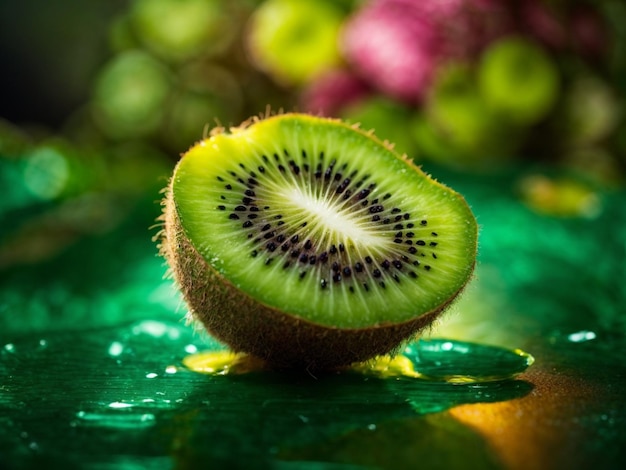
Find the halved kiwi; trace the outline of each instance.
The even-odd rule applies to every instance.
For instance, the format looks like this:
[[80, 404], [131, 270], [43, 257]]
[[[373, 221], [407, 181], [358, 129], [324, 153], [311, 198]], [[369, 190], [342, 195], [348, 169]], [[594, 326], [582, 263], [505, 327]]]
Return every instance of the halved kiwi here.
[[189, 150], [178, 163], [166, 193], [161, 248], [187, 301], [191, 318], [202, 322], [208, 331], [236, 351], [248, 352], [280, 367], [332, 368], [388, 353], [428, 325], [450, 304], [469, 280], [475, 263], [478, 225], [463, 197], [428, 177], [409, 160], [400, 156], [372, 135], [340, 121], [299, 114], [286, 114], [253, 120], [237, 128], [215, 133]]

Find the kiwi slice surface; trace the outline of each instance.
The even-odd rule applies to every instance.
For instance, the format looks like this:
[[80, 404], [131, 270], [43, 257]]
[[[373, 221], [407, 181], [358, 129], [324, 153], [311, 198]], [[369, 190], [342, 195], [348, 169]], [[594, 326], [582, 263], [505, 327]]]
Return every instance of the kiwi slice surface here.
[[[400, 329], [382, 349], [388, 349], [427, 323], [414, 320], [441, 312], [469, 281], [475, 262], [477, 235], [476, 221], [462, 196], [431, 179], [412, 163], [369, 134], [340, 121], [297, 114], [285, 114], [219, 133], [197, 144], [183, 156], [176, 168], [167, 195], [165, 217], [165, 253], [195, 317], [200, 318], [217, 337], [226, 340], [233, 348], [272, 358], [273, 345], [264, 343], [264, 324], [277, 321], [297, 327], [303, 323], [311, 334], [278, 329], [278, 338], [295, 335], [304, 352], [316, 348], [312, 344], [332, 330], [337, 342], [342, 342], [341, 331], [367, 331], [367, 341], [377, 341], [368, 333], [385, 330], [388, 325], [415, 325]], [[359, 353], [336, 362], [350, 362], [361, 359]], [[322, 347], [340, 349], [342, 345], [331, 342]], [[383, 353], [380, 347], [370, 355]]]

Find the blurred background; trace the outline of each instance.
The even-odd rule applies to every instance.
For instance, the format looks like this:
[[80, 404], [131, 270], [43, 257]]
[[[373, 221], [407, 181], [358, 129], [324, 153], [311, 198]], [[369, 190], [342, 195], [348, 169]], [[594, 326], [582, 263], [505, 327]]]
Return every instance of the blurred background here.
[[[505, 464], [488, 468], [616, 468], [626, 433], [623, 354], [626, 344], [626, 1], [616, 0], [0, 0], [0, 410], [0, 467], [3, 454], [31, 464], [53, 457], [62, 465], [89, 460], [110, 467], [123, 458], [127, 468], [171, 468], [167, 461], [140, 460], [138, 454], [160, 455], [169, 444], [181, 462], [228, 460], [245, 448], [249, 455], [274, 460], [277, 447], [298, 429], [307, 445], [361, 426], [361, 431], [313, 451], [328, 452], [356, 443], [340, 460], [364, 459], [362, 448], [384, 449], [371, 456], [411, 468], [416, 459], [434, 461], [432, 448], [461, 459], [441, 468], [466, 468], [472, 442], [451, 453], [449, 415], [415, 421], [416, 410], [439, 411], [460, 403], [504, 400], [532, 392], [518, 408], [455, 408], [454, 421], [479, 427]], [[417, 390], [394, 381], [400, 388], [367, 395], [373, 404], [364, 416], [360, 395], [344, 383], [273, 410], [255, 402], [265, 394], [269, 404], [279, 393], [265, 383], [206, 382], [225, 391], [217, 398], [201, 379], [175, 372], [183, 357], [212, 343], [182, 323], [185, 309], [155, 248], [161, 193], [180, 155], [216, 127], [236, 126], [250, 116], [294, 110], [342, 118], [374, 131], [434, 176], [465, 195], [481, 225], [479, 260], [472, 285], [432, 333], [436, 336], [531, 352], [537, 359], [525, 383], [466, 392], [424, 388], [413, 400], [396, 399], [407, 441], [397, 437], [393, 426], [383, 426], [372, 444], [368, 433], [387, 420], [388, 400]], [[326, 420], [317, 400], [338, 393], [341, 400], [355, 398], [354, 409], [333, 408], [341, 422], [315, 427], [297, 406]], [[274, 433], [250, 436], [245, 421], [260, 408], [259, 427], [270, 421]], [[138, 400], [155, 406], [136, 414], [123, 414]], [[68, 392], [67, 400], [42, 393], [55, 386]], [[169, 376], [169, 389], [144, 379]], [[197, 444], [226, 438], [224, 449]], [[294, 423], [272, 419], [294, 412]], [[303, 393], [287, 380], [280, 388]], [[85, 439], [73, 448], [66, 435]]]
[[[4, 192], [0, 204], [0, 331], [23, 331], [112, 322], [153, 312], [169, 316], [179, 303], [160, 278], [165, 270], [154, 254], [150, 228], [159, 214], [159, 193], [180, 154], [216, 127], [237, 125], [252, 115], [295, 110], [342, 118], [372, 130], [429, 171], [466, 194], [484, 226], [482, 258], [505, 259], [498, 244], [489, 243], [492, 231], [513, 247], [542, 253], [541, 233], [530, 235], [513, 221], [515, 217], [540, 217], [532, 224], [585, 224], [594, 231], [607, 212], [607, 202], [622, 195], [626, 170], [626, 126], [624, 116], [624, 90], [626, 86], [626, 4], [619, 0], [438, 0], [415, 2], [408, 0], [131, 0], [55, 1], [22, 0], [0, 3], [0, 184]], [[587, 259], [570, 259], [581, 250], [558, 247], [548, 255], [575, 264]], [[538, 280], [549, 265], [536, 262], [519, 269]], [[487, 227], [500, 202], [506, 217]], [[609, 268], [612, 286], [626, 280]], [[577, 245], [582, 235], [563, 228], [563, 238], [570, 234]], [[623, 256], [622, 240], [617, 236], [615, 249]]]

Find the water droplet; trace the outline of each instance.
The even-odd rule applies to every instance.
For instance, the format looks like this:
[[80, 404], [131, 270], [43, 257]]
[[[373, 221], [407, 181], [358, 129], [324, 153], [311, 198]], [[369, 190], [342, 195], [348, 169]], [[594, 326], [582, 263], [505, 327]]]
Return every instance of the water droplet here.
[[129, 408], [133, 407], [133, 405], [129, 403], [117, 402], [113, 402], [108, 405], [110, 407], [108, 408], [118, 409], [122, 409]]
[[147, 375], [146, 373], [146, 378], [150, 379], [158, 377], [158, 374], [154, 373], [148, 373]]
[[185, 346], [185, 352], [187, 352], [189, 354], [193, 354], [197, 352], [198, 350], [198, 348], [193, 344], [189, 344]]
[[158, 338], [166, 336], [171, 339], [176, 341], [180, 336], [180, 330], [172, 326], [162, 322], [153, 320], [145, 320], [135, 324], [132, 330], [134, 335], [146, 334]]
[[178, 370], [177, 370], [176, 366], [172, 365], [170, 365], [166, 367], [165, 372], [168, 374], [173, 374], [177, 373]]
[[596, 333], [592, 331], [583, 330], [569, 335], [568, 334], [567, 339], [571, 342], [579, 343], [582, 342], [590, 341], [596, 338]]
[[11, 353], [15, 352], [15, 345], [11, 343], [9, 343], [4, 345], [4, 350]]
[[519, 349], [511, 349], [453, 340], [437, 339], [415, 341], [404, 350], [404, 356], [410, 359], [420, 378], [436, 381], [441, 381], [455, 383], [477, 383], [511, 379], [523, 372], [534, 362], [534, 358], [529, 354]]
[[454, 345], [452, 342], [448, 341], [447, 341], [441, 344], [441, 350], [444, 351], [449, 351], [453, 349]]
[[117, 341], [115, 341], [110, 344], [108, 351], [108, 354], [115, 357], [121, 355], [124, 349], [124, 348], [123, 344]]
[[114, 428], [121, 429], [138, 429], [150, 427], [154, 425], [156, 420], [155, 415], [148, 413], [135, 413], [125, 409], [112, 409], [108, 412], [100, 412], [80, 411], [75, 414], [78, 419], [77, 425], [81, 426], [90, 427]]

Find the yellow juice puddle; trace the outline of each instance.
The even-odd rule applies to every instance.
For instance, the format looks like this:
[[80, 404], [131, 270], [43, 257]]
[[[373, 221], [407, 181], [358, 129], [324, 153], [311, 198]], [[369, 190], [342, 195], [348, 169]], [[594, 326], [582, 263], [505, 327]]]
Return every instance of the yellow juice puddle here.
[[[210, 375], [236, 375], [267, 370], [271, 368], [262, 360], [243, 353], [236, 353], [225, 351], [209, 351], [196, 353], [186, 356], [182, 362], [185, 367], [194, 372]], [[407, 357], [402, 355], [392, 356], [387, 355], [343, 368], [341, 371], [351, 372], [384, 378], [406, 377], [428, 379], [428, 377], [424, 376], [415, 370], [413, 362]], [[459, 376], [445, 381], [462, 383], [475, 381], [472, 379]]]
[[267, 368], [266, 363], [262, 360], [243, 353], [236, 353], [225, 350], [219, 351], [208, 351], [191, 354], [185, 357], [182, 362], [185, 367], [192, 371], [204, 374], [216, 375], [243, 374], [263, 370]]
[[475, 376], [457, 374], [451, 375], [442, 375], [434, 376], [421, 373], [415, 369], [415, 365], [411, 359], [404, 355], [390, 356], [383, 356], [361, 363], [354, 364], [347, 369], [364, 375], [375, 376], [381, 378], [393, 378], [406, 377], [435, 382], [444, 382], [454, 384], [463, 384], [493, 381], [509, 378], [513, 378], [515, 374], [503, 376], [483, 376], [479, 377]]
[[[420, 350], [408, 346], [404, 353], [393, 356], [387, 355], [339, 369], [334, 372], [345, 373], [353, 373], [385, 379], [398, 378], [408, 378], [431, 382], [443, 382], [453, 384], [467, 384], [512, 379], [533, 363], [533, 356], [518, 349], [511, 350], [464, 343], [454, 343], [443, 340], [432, 340], [419, 343]], [[207, 351], [190, 354], [183, 359], [183, 365], [188, 369], [195, 372], [210, 375], [236, 375], [273, 369], [265, 361], [244, 353], [236, 353], [226, 350], [219, 351]], [[500, 353], [500, 361], [504, 357], [508, 361], [503, 365], [494, 354]], [[455, 363], [454, 367], [450, 367], [450, 359]], [[451, 353], [455, 357], [447, 358]]]
[[386, 355], [360, 363], [354, 364], [347, 369], [366, 375], [372, 375], [383, 378], [404, 377], [420, 378], [422, 376], [415, 370], [413, 362], [408, 357], [401, 355], [394, 356]]

